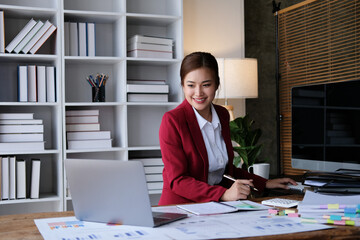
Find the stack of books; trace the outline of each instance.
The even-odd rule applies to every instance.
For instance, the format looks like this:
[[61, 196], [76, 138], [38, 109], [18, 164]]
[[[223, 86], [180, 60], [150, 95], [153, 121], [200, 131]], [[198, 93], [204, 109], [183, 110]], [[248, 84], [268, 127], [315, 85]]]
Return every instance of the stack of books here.
[[173, 59], [173, 39], [157, 37], [144, 36], [140, 35], [136, 35], [128, 39], [127, 49], [128, 57], [151, 58], [158, 58]]
[[95, 40], [96, 36], [95, 31], [95, 23], [79, 22], [65, 22], [64, 25], [65, 50], [65, 56], [95, 56]]
[[[130, 84], [128, 80], [127, 89], [127, 94], [128, 102], [168, 102], [169, 85], [165, 84]], [[147, 82], [151, 83], [151, 80]]]
[[163, 186], [163, 182], [162, 171], [163, 171], [164, 165], [161, 158], [141, 158], [137, 159], [134, 159], [142, 162], [144, 167], [147, 182], [148, 190], [151, 191], [162, 190]]
[[53, 66], [25, 65], [27, 66], [18, 66], [18, 102], [56, 102], [56, 84], [55, 67]]
[[1, 172], [1, 199], [4, 200], [23, 199], [28, 197], [33, 198], [39, 198], [40, 182], [40, 166], [41, 164], [40, 159], [31, 159], [31, 164], [30, 169], [31, 171], [29, 176], [25, 175], [27, 174], [26, 167], [27, 169], [26, 161], [23, 159], [16, 159], [16, 156], [0, 156]]
[[67, 146], [69, 150], [77, 149], [110, 148], [112, 147], [112, 141], [110, 131], [100, 131], [99, 114], [99, 110], [67, 110], [66, 113], [66, 120], [67, 142]]
[[47, 20], [45, 23], [40, 20], [36, 21], [32, 18], [25, 26], [16, 36], [6, 47], [5, 50], [9, 53], [22, 53], [26, 54], [28, 53], [35, 54], [39, 49], [51, 35], [55, 32], [56, 28], [52, 23]]
[[0, 151], [6, 151], [4, 152], [13, 151], [25, 151], [44, 150], [44, 127], [42, 119], [34, 119], [33, 117], [34, 113], [0, 113]]

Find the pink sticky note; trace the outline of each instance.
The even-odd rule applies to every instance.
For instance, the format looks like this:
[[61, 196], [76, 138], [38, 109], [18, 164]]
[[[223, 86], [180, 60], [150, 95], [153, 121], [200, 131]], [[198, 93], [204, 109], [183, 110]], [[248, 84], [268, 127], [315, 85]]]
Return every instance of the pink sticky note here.
[[274, 209], [268, 209], [268, 213], [271, 214], [277, 214], [278, 212], [278, 210]]
[[290, 213], [289, 212], [288, 217], [299, 217], [299, 214], [297, 213]]
[[334, 224], [337, 225], [344, 225], [347, 223], [343, 220], [339, 221], [335, 220], [334, 219]]

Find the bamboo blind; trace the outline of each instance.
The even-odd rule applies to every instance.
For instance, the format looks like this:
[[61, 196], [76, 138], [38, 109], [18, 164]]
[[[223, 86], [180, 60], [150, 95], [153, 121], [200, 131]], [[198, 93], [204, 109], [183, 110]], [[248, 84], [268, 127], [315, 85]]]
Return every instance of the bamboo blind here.
[[279, 57], [279, 71], [280, 75], [279, 86], [279, 103], [282, 120], [280, 124], [280, 156], [282, 164], [282, 169], [284, 173], [290, 175], [303, 173], [303, 171], [291, 168], [291, 88], [295, 86], [300, 86], [331, 82], [338, 82], [359, 79], [360, 69], [360, 42], [360, 0], [308, 0], [278, 12], [278, 35]]

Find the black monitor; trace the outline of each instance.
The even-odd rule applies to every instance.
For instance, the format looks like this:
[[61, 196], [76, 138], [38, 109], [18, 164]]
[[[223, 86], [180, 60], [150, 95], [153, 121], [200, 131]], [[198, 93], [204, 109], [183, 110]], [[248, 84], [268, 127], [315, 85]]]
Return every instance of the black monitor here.
[[292, 87], [292, 94], [292, 167], [300, 169], [323, 171], [334, 171], [340, 168], [360, 170], [360, 80], [350, 81], [302, 86]]

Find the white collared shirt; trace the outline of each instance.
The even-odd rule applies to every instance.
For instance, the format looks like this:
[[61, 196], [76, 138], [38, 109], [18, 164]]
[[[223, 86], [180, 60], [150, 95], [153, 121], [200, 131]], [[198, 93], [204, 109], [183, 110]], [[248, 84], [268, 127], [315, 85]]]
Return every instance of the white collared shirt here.
[[221, 132], [221, 126], [219, 118], [217, 114], [213, 105], [211, 105], [212, 117], [212, 121], [211, 123], [205, 119], [198, 113], [194, 107], [193, 107], [205, 144], [207, 151], [209, 165], [208, 184], [212, 185], [220, 183], [222, 179], [223, 174], [225, 170], [225, 167], [228, 161], [227, 149], [223, 138]]

